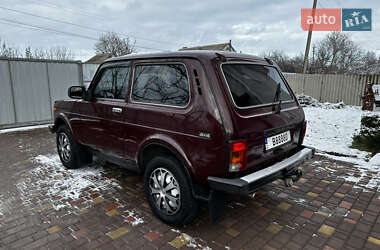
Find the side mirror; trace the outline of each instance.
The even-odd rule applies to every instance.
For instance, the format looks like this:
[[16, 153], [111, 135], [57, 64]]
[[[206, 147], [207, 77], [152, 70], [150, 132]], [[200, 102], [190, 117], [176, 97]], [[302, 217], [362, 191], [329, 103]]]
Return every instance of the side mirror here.
[[70, 98], [77, 99], [83, 99], [85, 95], [86, 91], [85, 92], [85, 87], [81, 86], [71, 86], [68, 90], [68, 95]]

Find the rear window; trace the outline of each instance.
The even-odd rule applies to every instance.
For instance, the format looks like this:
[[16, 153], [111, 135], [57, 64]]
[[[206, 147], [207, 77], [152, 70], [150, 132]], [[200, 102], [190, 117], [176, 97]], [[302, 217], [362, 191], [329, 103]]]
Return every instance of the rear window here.
[[280, 100], [283, 102], [286, 101], [290, 101], [293, 99], [289, 90], [275, 67], [262, 65], [238, 63], [234, 64], [227, 63], [222, 65], [222, 70], [225, 77], [234, 102], [237, 107], [244, 108], [276, 103]]

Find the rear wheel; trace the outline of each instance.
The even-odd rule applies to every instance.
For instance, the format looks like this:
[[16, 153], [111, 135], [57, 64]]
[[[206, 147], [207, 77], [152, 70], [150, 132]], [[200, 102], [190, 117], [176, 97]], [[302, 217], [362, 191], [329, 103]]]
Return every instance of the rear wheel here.
[[176, 159], [170, 156], [159, 156], [152, 159], [147, 165], [144, 177], [144, 185], [148, 201], [153, 212], [157, 217], [168, 224], [175, 226], [182, 226], [189, 223], [194, 219], [198, 212], [198, 202], [193, 197], [188, 179], [182, 169], [182, 167]]
[[69, 129], [64, 125], [63, 125], [58, 128], [56, 135], [57, 149], [61, 161], [64, 166], [69, 169], [73, 169], [78, 168], [84, 164], [88, 164], [92, 162], [92, 153], [81, 145], [75, 142], [73, 138]]

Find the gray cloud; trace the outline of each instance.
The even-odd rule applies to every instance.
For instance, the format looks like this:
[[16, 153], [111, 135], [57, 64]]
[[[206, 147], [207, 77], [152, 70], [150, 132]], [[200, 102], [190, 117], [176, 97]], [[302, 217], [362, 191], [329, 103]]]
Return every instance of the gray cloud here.
[[[296, 0], [281, 1], [277, 0], [265, 1], [261, 0], [242, 0], [226, 1], [218, 0], [196, 1], [166, 0], [157, 1], [119, 0], [99, 0], [95, 1], [85, 0], [80, 1], [72, 0], [63, 1], [43, 0], [0, 0], [0, 6], [14, 9], [95, 28], [136, 36], [137, 46], [148, 47], [163, 50], [177, 50], [183, 46], [189, 46], [225, 42], [231, 39], [235, 48], [244, 52], [256, 54], [276, 49], [285, 51], [291, 54], [303, 52], [307, 35], [300, 27], [300, 8], [311, 8], [312, 1]], [[27, 29], [19, 25], [9, 25], [0, 20], [0, 37], [14, 45], [22, 47], [29, 45], [36, 48], [46, 48], [58, 45], [67, 47], [74, 51], [78, 59], [86, 59], [93, 54], [94, 40], [68, 36], [37, 30]], [[372, 8], [373, 32], [350, 32], [352, 39], [368, 50], [376, 50], [380, 49], [379, 39], [380, 35], [378, 28], [380, 24], [376, 17], [380, 15], [380, 3], [376, 0], [367, 0], [364, 4], [353, 0], [319, 0], [319, 7], [330, 8]], [[95, 38], [97, 38], [101, 32], [49, 21], [0, 9], [0, 17], [7, 19]], [[313, 32], [313, 41], [323, 37], [327, 32]], [[139, 52], [147, 52], [152, 50], [139, 48]], [[149, 40], [161, 41], [160, 43]]]

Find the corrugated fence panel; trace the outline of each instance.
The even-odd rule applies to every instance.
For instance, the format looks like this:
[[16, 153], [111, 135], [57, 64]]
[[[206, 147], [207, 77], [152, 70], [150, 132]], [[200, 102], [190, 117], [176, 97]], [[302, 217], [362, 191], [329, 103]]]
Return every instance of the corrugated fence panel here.
[[45, 63], [37, 62], [11, 61], [11, 72], [13, 81], [15, 102], [17, 119], [17, 123], [39, 122], [53, 119], [52, 118], [51, 114], [50, 95], [47, 76], [47, 68]]
[[3, 125], [16, 123], [15, 122], [14, 107], [13, 102], [11, 84], [9, 72], [8, 61], [3, 60], [5, 61], [0, 61], [0, 126]]
[[287, 81], [292, 89], [295, 93], [299, 94], [303, 93], [302, 87], [303, 85], [303, 80], [302, 82], [303, 77], [298, 74], [290, 73], [284, 73], [284, 75]]
[[47, 65], [49, 76], [49, 82], [51, 91], [51, 102], [53, 106], [55, 100], [62, 100], [69, 99], [68, 94], [68, 87], [75, 85], [80, 85], [79, 78], [79, 71], [78, 64], [60, 63], [48, 63]]
[[359, 106], [363, 103], [361, 98], [364, 94], [365, 86], [368, 82], [373, 83], [379, 83], [380, 79], [380, 75], [349, 75], [319, 74], [305, 74], [283, 73], [295, 93], [309, 95], [322, 102], [328, 102], [335, 103], [341, 101], [348, 105], [355, 105]]

